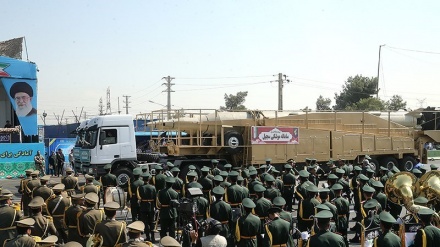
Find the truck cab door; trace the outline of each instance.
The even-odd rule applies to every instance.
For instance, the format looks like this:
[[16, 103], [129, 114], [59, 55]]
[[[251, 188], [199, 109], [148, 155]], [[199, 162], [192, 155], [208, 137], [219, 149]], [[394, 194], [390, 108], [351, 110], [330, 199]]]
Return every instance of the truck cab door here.
[[97, 152], [97, 156], [100, 164], [112, 163], [116, 159], [121, 159], [121, 146], [119, 141], [120, 137], [120, 131], [118, 127], [112, 128], [102, 128], [99, 134], [100, 135], [99, 140]]

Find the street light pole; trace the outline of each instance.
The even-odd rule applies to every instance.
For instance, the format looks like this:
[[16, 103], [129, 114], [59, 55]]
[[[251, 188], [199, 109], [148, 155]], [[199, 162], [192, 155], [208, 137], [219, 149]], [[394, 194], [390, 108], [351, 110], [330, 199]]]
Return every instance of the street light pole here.
[[381, 50], [382, 46], [385, 46], [385, 43], [384, 45], [380, 45], [379, 48], [379, 55], [378, 62], [377, 77], [377, 83], [376, 92], [376, 96], [377, 100], [379, 98], [378, 93], [379, 95], [379, 81], [380, 71], [381, 55]]

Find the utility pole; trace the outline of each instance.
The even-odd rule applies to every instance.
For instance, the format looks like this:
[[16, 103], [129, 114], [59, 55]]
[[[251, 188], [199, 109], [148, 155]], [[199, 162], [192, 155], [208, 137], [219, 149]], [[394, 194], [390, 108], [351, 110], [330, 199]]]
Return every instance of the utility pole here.
[[291, 80], [287, 79], [287, 75], [282, 75], [284, 74], [280, 73], [278, 75], [278, 110], [283, 110], [283, 86], [284, 82], [291, 82], [289, 81]]
[[377, 76], [377, 80], [376, 95], [377, 100], [380, 97], [378, 96], [379, 90], [379, 81], [380, 71], [381, 55], [381, 48], [386, 45], [384, 44], [385, 45], [380, 45], [379, 48], [379, 54], [378, 63]]
[[107, 94], [106, 107], [106, 115], [110, 115], [112, 114], [111, 107], [110, 92], [110, 87], [107, 88], [107, 92], [106, 96]]
[[129, 105], [129, 103], [132, 103], [128, 101], [130, 100], [127, 100], [132, 96], [124, 95], [122, 96], [126, 98], [125, 101], [122, 102], [125, 103], [124, 109], [125, 107], [126, 111], [126, 114], [128, 114], [128, 108], [130, 108]]
[[120, 99], [118, 96], [118, 114], [120, 115], [121, 112], [120, 107]]
[[167, 92], [167, 118], [170, 119], [171, 119], [170, 113], [171, 111], [171, 92], [175, 92], [171, 90], [171, 86], [175, 85], [175, 84], [170, 82], [174, 79], [176, 78], [168, 76], [166, 77], [161, 78], [164, 79], [168, 82], [161, 85], [166, 85], [167, 87], [168, 88], [164, 91], [162, 92]]
[[98, 111], [99, 109], [99, 115], [104, 115], [104, 109], [103, 111], [104, 106], [103, 105], [103, 101], [102, 96], [99, 100]]

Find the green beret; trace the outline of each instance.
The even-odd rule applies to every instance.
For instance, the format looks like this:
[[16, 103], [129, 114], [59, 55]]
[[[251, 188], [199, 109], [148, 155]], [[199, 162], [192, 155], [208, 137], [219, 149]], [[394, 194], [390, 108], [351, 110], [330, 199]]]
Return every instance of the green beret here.
[[418, 213], [419, 215], [424, 216], [432, 216], [432, 214], [436, 213], [431, 209], [427, 208], [423, 208], [419, 210]]
[[317, 186], [314, 185], [310, 185], [306, 187], [307, 192], [309, 192], [318, 193], [319, 191], [317, 187]]
[[336, 173], [341, 174], [345, 174], [345, 171], [342, 169], [337, 168], [336, 171]]
[[337, 183], [333, 185], [331, 189], [334, 191], [341, 190], [343, 189], [343, 186], [338, 183]]
[[136, 176], [140, 176], [142, 173], [142, 169], [137, 168], [133, 170], [133, 175]]
[[242, 202], [242, 205], [246, 208], [255, 208], [256, 206], [254, 202], [249, 198], [244, 198]]
[[292, 166], [289, 164], [285, 164], [284, 167], [286, 169], [292, 169]]
[[213, 180], [216, 181], [223, 182], [224, 180], [224, 178], [222, 176], [218, 175], [216, 175]]
[[165, 183], [174, 184], [175, 182], [175, 178], [173, 177], [166, 177], [165, 181], [167, 182]]
[[198, 175], [196, 171], [192, 170], [190, 170], [187, 174], [187, 176], [192, 177], [196, 177]]
[[328, 175], [328, 179], [338, 179], [338, 177], [334, 174], [332, 173]]
[[372, 183], [373, 187], [382, 188], [384, 188], [384, 186], [380, 181], [374, 180]]
[[263, 185], [259, 184], [255, 184], [253, 189], [254, 189], [255, 192], [262, 192], [266, 191], [266, 189]]
[[393, 224], [396, 223], [396, 220], [389, 212], [383, 211], [379, 214], [379, 219], [384, 222], [391, 223]]
[[264, 176], [264, 180], [267, 182], [271, 182], [275, 181], [275, 179], [272, 175], [268, 174]]
[[169, 171], [174, 172], [180, 172], [180, 169], [178, 167], [174, 167]]
[[422, 172], [418, 169], [416, 168], [412, 170], [413, 174], [422, 174]]
[[368, 201], [364, 203], [363, 207], [366, 209], [373, 209], [380, 205], [378, 201], [374, 199], [372, 199], [368, 200]]
[[302, 171], [299, 171], [299, 176], [304, 178], [308, 178], [310, 174], [310, 173], [304, 170], [300, 170]]
[[365, 181], [369, 181], [369, 178], [364, 175], [365, 174], [360, 174], [358, 177], [359, 179]]
[[213, 188], [212, 192], [217, 195], [223, 195], [225, 192], [224, 188], [220, 186], [217, 186]]
[[196, 188], [203, 189], [203, 186], [199, 183], [195, 182], [197, 183], [190, 183], [188, 184], [188, 188]]
[[104, 169], [107, 170], [111, 170], [112, 166], [111, 164], [108, 164], [104, 166]]
[[239, 175], [240, 174], [236, 171], [232, 171], [227, 175], [230, 177], [238, 177]]
[[376, 190], [368, 185], [364, 185], [362, 188], [363, 191], [369, 193], [374, 193], [375, 191]]
[[327, 188], [321, 188], [323, 189], [319, 189], [319, 193], [328, 193], [331, 191]]
[[229, 164], [225, 164], [224, 167], [225, 168], [232, 168], [232, 165], [228, 163]]
[[286, 200], [283, 197], [279, 196], [280, 197], [275, 197], [273, 200], [273, 205], [280, 207], [284, 206], [286, 204]]
[[414, 199], [414, 203], [419, 205], [422, 204], [426, 204], [428, 203], [428, 199], [422, 196], [420, 196]]
[[330, 210], [330, 208], [324, 204], [319, 204], [314, 207], [317, 209], [326, 210]]
[[268, 214], [271, 214], [278, 213], [282, 212], [282, 209], [278, 207], [272, 207], [268, 210]]
[[329, 219], [333, 218], [333, 214], [328, 210], [323, 210], [319, 212], [314, 216], [314, 217], [318, 219]]

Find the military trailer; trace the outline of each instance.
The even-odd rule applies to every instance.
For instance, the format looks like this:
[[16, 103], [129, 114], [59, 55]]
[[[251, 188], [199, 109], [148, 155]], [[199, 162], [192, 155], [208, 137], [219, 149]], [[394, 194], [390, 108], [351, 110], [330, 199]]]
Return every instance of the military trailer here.
[[372, 158], [371, 162], [377, 167], [381, 165], [390, 168], [395, 166], [402, 170], [410, 171], [416, 163], [416, 157], [427, 158], [424, 149], [425, 143], [440, 140], [440, 133], [436, 130], [423, 130], [420, 124], [420, 120], [423, 116], [422, 112], [321, 112], [299, 111], [243, 111], [225, 112], [216, 110], [192, 109], [185, 109], [169, 112], [165, 110], [153, 111], [149, 118], [158, 120], [149, 123], [149, 127], [165, 132], [186, 133], [186, 137], [177, 136], [168, 140], [165, 145], [160, 145], [152, 140], [150, 145], [155, 152], [167, 154], [169, 159], [183, 157], [191, 159], [193, 163], [202, 158], [222, 158], [237, 166], [251, 164], [255, 165], [264, 164], [267, 158], [272, 158], [271, 164], [285, 164], [288, 159], [292, 158], [298, 163], [303, 163], [306, 158], [315, 158], [320, 164], [332, 160], [342, 159], [358, 164], [367, 154]]

